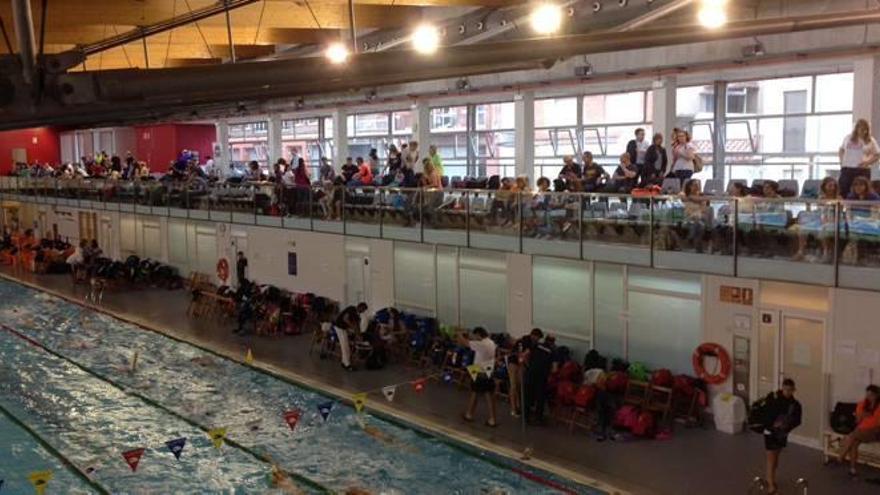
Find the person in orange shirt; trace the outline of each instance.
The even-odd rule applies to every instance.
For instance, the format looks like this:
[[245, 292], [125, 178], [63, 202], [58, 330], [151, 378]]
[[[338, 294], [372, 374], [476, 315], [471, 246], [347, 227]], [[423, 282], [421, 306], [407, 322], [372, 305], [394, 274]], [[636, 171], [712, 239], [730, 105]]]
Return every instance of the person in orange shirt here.
[[866, 389], [866, 394], [864, 399], [858, 403], [856, 410], [857, 429], [849, 434], [844, 441], [842, 446], [839, 460], [842, 464], [849, 455], [850, 467], [849, 472], [851, 476], [857, 476], [856, 467], [858, 462], [859, 448], [860, 444], [880, 441], [880, 388], [876, 385], [869, 385]]

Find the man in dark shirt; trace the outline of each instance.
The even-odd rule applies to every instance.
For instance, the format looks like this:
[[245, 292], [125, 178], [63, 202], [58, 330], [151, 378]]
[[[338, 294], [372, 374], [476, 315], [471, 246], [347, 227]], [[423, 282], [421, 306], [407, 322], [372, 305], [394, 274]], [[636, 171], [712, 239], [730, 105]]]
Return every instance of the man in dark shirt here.
[[360, 315], [368, 310], [367, 304], [362, 302], [356, 306], [348, 306], [338, 315], [334, 322], [333, 327], [339, 342], [341, 354], [341, 363], [343, 368], [350, 371], [354, 369], [351, 364], [351, 350], [349, 340], [349, 333], [356, 334], [360, 332]]
[[529, 424], [543, 424], [544, 420], [543, 415], [547, 394], [546, 387], [553, 365], [553, 352], [555, 345], [555, 341], [551, 336], [547, 336], [542, 343], [534, 345], [529, 353], [524, 379], [525, 384], [524, 413]]
[[637, 166], [631, 162], [629, 154], [625, 153], [620, 156], [620, 163], [611, 179], [605, 188], [605, 191], [611, 193], [618, 193], [629, 194], [637, 183], [639, 171]]
[[583, 152], [583, 190], [586, 192], [598, 192], [603, 186], [604, 181], [608, 179], [608, 175], [604, 168], [593, 161], [593, 154], [589, 151]]
[[563, 159], [563, 166], [558, 176], [568, 181], [580, 179], [581, 175], [581, 168], [574, 160], [572, 156], [566, 155]]
[[240, 286], [247, 281], [247, 273], [248, 261], [241, 250], [237, 252], [236, 271], [237, 281]]

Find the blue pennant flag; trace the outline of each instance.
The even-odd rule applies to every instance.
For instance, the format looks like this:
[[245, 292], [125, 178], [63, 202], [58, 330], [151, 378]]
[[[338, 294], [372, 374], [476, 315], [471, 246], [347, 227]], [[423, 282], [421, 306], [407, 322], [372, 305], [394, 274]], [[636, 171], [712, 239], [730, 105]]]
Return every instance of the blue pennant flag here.
[[327, 402], [318, 405], [318, 410], [323, 420], [326, 422], [332, 410], [333, 406], [333, 402]]
[[442, 377], [442, 381], [447, 384], [451, 383], [453, 379], [452, 373], [448, 371], [447, 371], [443, 373]]
[[179, 460], [183, 450], [186, 443], [186, 438], [184, 437], [179, 438], [168, 441], [165, 443], [167, 447], [175, 457], [178, 461]]

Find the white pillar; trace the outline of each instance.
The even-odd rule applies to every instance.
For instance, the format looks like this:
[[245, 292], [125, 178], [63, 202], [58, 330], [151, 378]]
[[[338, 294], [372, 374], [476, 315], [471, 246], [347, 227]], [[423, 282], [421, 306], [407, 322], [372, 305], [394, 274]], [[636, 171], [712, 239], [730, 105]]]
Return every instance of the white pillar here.
[[228, 169], [231, 160], [229, 144], [229, 126], [227, 120], [220, 120], [215, 122], [216, 136], [215, 156], [214, 157], [216, 166], [222, 166], [224, 170]]
[[427, 156], [427, 151], [430, 144], [430, 108], [426, 100], [418, 100], [412, 105], [413, 117], [413, 131], [412, 140], [419, 142], [420, 156]]
[[[880, 130], [880, 85], [880, 56], [871, 56], [854, 60], [853, 110], [853, 120], [866, 119], [870, 124], [873, 135], [877, 135]], [[872, 178], [880, 178], [880, 170], [876, 164], [872, 169]]]
[[335, 151], [334, 161], [333, 166], [338, 170], [345, 161], [349, 154], [348, 140], [347, 113], [345, 109], [337, 108], [332, 112], [333, 126], [333, 136]]
[[533, 91], [518, 92], [514, 97], [515, 123], [515, 176], [526, 175], [531, 185], [535, 186], [535, 169], [534, 165], [535, 157], [534, 128], [535, 124], [534, 95]]
[[[653, 132], [662, 134], [665, 140], [664, 145], [669, 147], [669, 140], [672, 130], [676, 125], [676, 106], [677, 82], [674, 76], [660, 78], [652, 83], [652, 106]], [[648, 141], [652, 139], [652, 136], [647, 136]]]
[[271, 171], [272, 165], [280, 158], [284, 157], [282, 141], [282, 125], [280, 116], [272, 114], [270, 114], [267, 120], [268, 136], [268, 165]]

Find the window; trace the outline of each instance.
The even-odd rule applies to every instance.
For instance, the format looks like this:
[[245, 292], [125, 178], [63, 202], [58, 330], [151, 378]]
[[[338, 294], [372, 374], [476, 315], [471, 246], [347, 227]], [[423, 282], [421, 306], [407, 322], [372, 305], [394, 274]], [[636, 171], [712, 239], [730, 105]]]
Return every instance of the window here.
[[829, 171], [837, 168], [837, 148], [852, 122], [853, 74], [844, 73], [761, 80], [731, 83], [728, 87], [728, 114], [726, 118], [725, 155], [726, 177], [751, 181], [755, 179], [794, 179], [800, 181], [823, 178]]
[[652, 93], [648, 91], [635, 91], [635, 92], [589, 95], [583, 97], [583, 114], [582, 149], [593, 153], [595, 161], [603, 165], [616, 166], [619, 162], [619, 155], [625, 152], [627, 143], [634, 138], [634, 131], [638, 128], [644, 128], [649, 137], [652, 133], [651, 125], [652, 101]]
[[298, 158], [304, 158], [309, 166], [312, 177], [318, 177], [318, 170], [320, 166], [321, 158], [333, 159], [332, 118], [328, 117], [313, 117], [300, 119], [282, 120], [282, 142], [283, 156], [288, 163], [295, 164]]
[[388, 149], [392, 144], [399, 149], [403, 143], [409, 141], [412, 132], [413, 120], [413, 112], [409, 110], [399, 111], [349, 115], [347, 119], [349, 142], [349, 155], [353, 157], [367, 157], [372, 149], [376, 149], [380, 160], [385, 160], [388, 155]]
[[514, 176], [515, 134], [514, 102], [495, 103], [431, 108], [430, 113], [430, 142], [436, 146], [444, 161], [444, 173], [449, 176]]
[[542, 177], [555, 178], [561, 168], [562, 158], [568, 155], [575, 156], [582, 155], [578, 135], [578, 97], [566, 97], [566, 98], [535, 99], [535, 178]]
[[264, 121], [253, 122], [234, 124], [230, 124], [228, 130], [228, 144], [230, 153], [231, 161], [238, 164], [245, 165], [251, 161], [257, 161], [263, 169], [267, 169], [269, 160], [268, 137], [268, 123]]
[[[692, 141], [704, 163], [704, 170], [695, 176], [702, 180], [711, 179], [713, 174], [715, 93], [713, 85], [677, 87], [676, 102], [676, 126], [689, 131]], [[667, 136], [666, 141], [667, 147], [671, 139]]]

